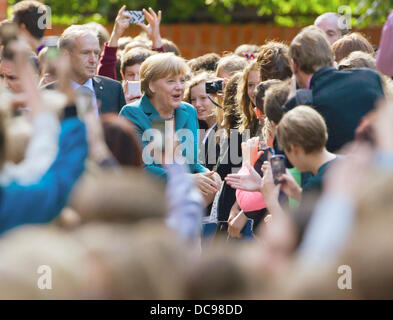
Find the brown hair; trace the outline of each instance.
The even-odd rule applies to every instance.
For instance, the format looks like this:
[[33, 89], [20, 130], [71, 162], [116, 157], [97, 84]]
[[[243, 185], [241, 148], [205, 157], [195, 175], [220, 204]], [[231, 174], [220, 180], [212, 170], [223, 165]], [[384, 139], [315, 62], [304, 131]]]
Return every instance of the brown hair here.
[[227, 131], [228, 135], [230, 129], [237, 128], [240, 122], [241, 116], [239, 107], [237, 103], [236, 98], [238, 87], [241, 80], [242, 75], [241, 71], [233, 75], [230, 79], [225, 87], [224, 92], [224, 100], [223, 104], [224, 112], [224, 127]]
[[264, 103], [266, 91], [273, 85], [281, 83], [281, 80], [275, 79], [270, 79], [272, 80], [267, 80], [260, 83], [258, 85], [255, 90], [256, 94], [255, 96], [256, 100], [256, 106], [263, 114], [264, 112]]
[[280, 42], [270, 41], [262, 46], [259, 52], [257, 60], [260, 68], [261, 81], [272, 79], [284, 80], [292, 76], [292, 73], [288, 56], [288, 46]]
[[[250, 98], [248, 94], [248, 76], [251, 71], [259, 71], [257, 61], [250, 63], [244, 71], [237, 91], [237, 103], [240, 109], [241, 113], [241, 124], [239, 130], [241, 134], [245, 129], [254, 130], [254, 129], [258, 123], [258, 120], [253, 109], [253, 105]], [[250, 134], [253, 136], [253, 132]]]
[[38, 24], [39, 20], [43, 17], [45, 17], [45, 23], [47, 18], [45, 15], [47, 11], [46, 6], [40, 2], [36, 1], [20, 1], [13, 6], [12, 10], [13, 18], [12, 20], [19, 25], [24, 24], [27, 31], [35, 38], [40, 40], [43, 36], [46, 28], [41, 28]]
[[328, 136], [326, 124], [322, 116], [312, 108], [308, 106], [299, 106], [285, 113], [278, 125], [276, 137], [279, 145], [285, 151], [291, 151], [291, 144], [302, 148], [306, 154], [320, 151], [325, 147]]
[[333, 51], [335, 56], [335, 60], [338, 62], [349, 55], [352, 51], [361, 51], [372, 54], [374, 55], [374, 51], [373, 47], [367, 39], [361, 34], [356, 32], [346, 35], [334, 42], [332, 46]]
[[145, 48], [140, 47], [136, 47], [128, 51], [122, 56], [121, 61], [121, 71], [124, 75], [125, 74], [125, 70], [128, 66], [132, 66], [136, 64], [142, 64], [146, 59], [152, 55], [156, 54], [157, 53], [153, 51]]
[[215, 72], [217, 68], [217, 64], [220, 59], [219, 55], [215, 53], [210, 53], [203, 55], [189, 61], [188, 64], [192, 72], [195, 73], [202, 71], [208, 71]]
[[325, 33], [322, 30], [315, 26], [308, 26], [301, 31], [292, 41], [289, 50], [289, 56], [300, 69], [302, 71], [308, 74], [312, 74], [321, 68], [327, 66], [332, 66], [334, 61], [334, 55], [330, 44]]
[[112, 153], [119, 163], [120, 165], [129, 166], [142, 167], [142, 147], [135, 130], [131, 123], [122, 117], [119, 117], [115, 114], [103, 114], [101, 118], [106, 143]]
[[162, 42], [165, 52], [171, 52], [175, 54], [177, 56], [181, 56], [181, 54], [180, 50], [176, 44], [170, 40], [166, 39], [162, 39]]
[[280, 83], [273, 85], [266, 91], [264, 99], [264, 113], [268, 119], [268, 120], [272, 121], [276, 124], [278, 124], [283, 116], [284, 112], [283, 106], [287, 100], [289, 93], [289, 87], [290, 85], [288, 81], [280, 81]]

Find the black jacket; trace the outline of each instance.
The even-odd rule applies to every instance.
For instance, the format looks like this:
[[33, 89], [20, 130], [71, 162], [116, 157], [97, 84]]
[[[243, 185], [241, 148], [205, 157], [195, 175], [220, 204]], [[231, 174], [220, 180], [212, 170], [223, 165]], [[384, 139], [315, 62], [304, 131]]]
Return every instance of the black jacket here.
[[[99, 106], [100, 113], [107, 113], [111, 112], [115, 113], [119, 113], [123, 106], [126, 104], [124, 95], [121, 84], [119, 82], [103, 76], [94, 76], [92, 79], [98, 106]], [[54, 89], [57, 82], [52, 82], [43, 87], [45, 89]]]
[[[313, 107], [325, 118], [329, 136], [327, 144], [327, 149], [332, 152], [336, 152], [345, 144], [353, 140], [355, 131], [362, 117], [374, 108], [374, 105], [377, 99], [384, 96], [383, 90], [380, 77], [378, 73], [370, 69], [351, 69], [343, 71], [339, 71], [330, 67], [325, 67], [315, 72], [309, 85], [313, 95]], [[287, 102], [285, 106], [286, 112], [296, 106], [296, 98], [294, 97]]]

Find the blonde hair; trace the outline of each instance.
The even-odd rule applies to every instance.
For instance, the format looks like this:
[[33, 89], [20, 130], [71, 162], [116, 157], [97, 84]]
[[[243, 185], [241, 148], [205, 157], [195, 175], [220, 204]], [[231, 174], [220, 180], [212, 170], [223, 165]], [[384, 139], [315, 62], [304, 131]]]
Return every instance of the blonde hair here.
[[328, 136], [326, 124], [322, 116], [312, 108], [307, 106], [299, 106], [285, 113], [278, 125], [276, 137], [281, 148], [285, 151], [291, 151], [291, 145], [300, 146], [305, 152], [307, 154], [320, 151], [325, 147]]
[[177, 56], [172, 53], [161, 53], [148, 57], [142, 64], [140, 70], [141, 91], [149, 97], [153, 95], [152, 91], [150, 89], [149, 84], [153, 81], [164, 78], [168, 76], [179, 75], [187, 75], [189, 72], [189, 68], [183, 58]]
[[[253, 131], [258, 123], [258, 120], [255, 114], [251, 100], [248, 94], [248, 77], [250, 72], [253, 71], [258, 72], [259, 77], [259, 70], [258, 65], [256, 61], [254, 61], [244, 70], [241, 81], [240, 81], [236, 99], [237, 99], [237, 103], [241, 111], [241, 124], [239, 128], [239, 132], [242, 133], [245, 129], [249, 129]], [[254, 132], [251, 132], [251, 135], [254, 135]]]
[[325, 33], [322, 30], [315, 26], [310, 26], [303, 29], [292, 41], [289, 50], [289, 56], [300, 69], [302, 71], [308, 74], [312, 74], [321, 68], [327, 66], [332, 66], [334, 62], [334, 56], [333, 51]]

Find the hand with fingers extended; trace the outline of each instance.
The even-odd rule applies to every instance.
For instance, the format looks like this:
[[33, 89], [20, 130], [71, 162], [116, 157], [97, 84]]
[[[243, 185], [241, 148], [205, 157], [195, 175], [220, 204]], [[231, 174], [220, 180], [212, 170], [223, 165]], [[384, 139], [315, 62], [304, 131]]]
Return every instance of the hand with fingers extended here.
[[160, 9], [157, 14], [152, 8], [149, 8], [149, 10], [143, 9], [143, 13], [145, 16], [146, 20], [149, 24], [147, 25], [143, 23], [138, 23], [137, 25], [141, 27], [146, 33], [148, 37], [152, 42], [152, 45], [153, 49], [160, 48], [162, 47], [162, 42], [160, 32], [160, 26], [161, 18], [162, 14]]
[[246, 165], [246, 169], [248, 170], [248, 174], [229, 174], [225, 177], [225, 181], [233, 188], [235, 189], [239, 189], [247, 191], [254, 192], [260, 191], [262, 182], [262, 178], [256, 171], [248, 162]]
[[113, 47], [117, 47], [118, 45], [118, 41], [122, 36], [128, 27], [129, 27], [130, 23], [129, 21], [131, 17], [129, 13], [125, 10], [127, 6], [123, 5], [119, 11], [117, 16], [115, 22], [112, 33], [110, 39], [108, 43], [108, 46]]

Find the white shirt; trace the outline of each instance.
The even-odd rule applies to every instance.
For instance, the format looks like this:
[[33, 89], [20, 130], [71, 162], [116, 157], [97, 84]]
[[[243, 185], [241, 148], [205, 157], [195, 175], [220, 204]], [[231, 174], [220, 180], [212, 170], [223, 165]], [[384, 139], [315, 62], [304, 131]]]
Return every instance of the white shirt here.
[[82, 85], [81, 85], [71, 80], [73, 88], [76, 90], [81, 87], [85, 87], [91, 90], [92, 96], [92, 103], [96, 116], [99, 117], [99, 113], [97, 101], [93, 84], [93, 82], [92, 78], [90, 78]]

